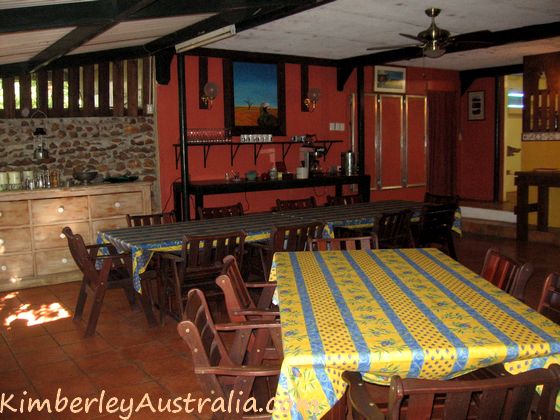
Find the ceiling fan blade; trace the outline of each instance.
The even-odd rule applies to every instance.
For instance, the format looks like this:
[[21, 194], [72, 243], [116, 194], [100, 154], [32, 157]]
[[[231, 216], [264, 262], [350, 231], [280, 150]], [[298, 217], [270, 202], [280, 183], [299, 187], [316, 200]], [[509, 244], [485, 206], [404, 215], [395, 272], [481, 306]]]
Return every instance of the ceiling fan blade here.
[[399, 33], [399, 35], [407, 38], [412, 39], [416, 41], [421, 41], [419, 42], [423, 41], [416, 36], [411, 35], [407, 34]]
[[422, 45], [418, 44], [401, 44], [397, 45], [381, 46], [371, 47], [367, 48], [368, 51], [383, 50], [387, 50], [404, 48], [409, 47], [419, 47]]

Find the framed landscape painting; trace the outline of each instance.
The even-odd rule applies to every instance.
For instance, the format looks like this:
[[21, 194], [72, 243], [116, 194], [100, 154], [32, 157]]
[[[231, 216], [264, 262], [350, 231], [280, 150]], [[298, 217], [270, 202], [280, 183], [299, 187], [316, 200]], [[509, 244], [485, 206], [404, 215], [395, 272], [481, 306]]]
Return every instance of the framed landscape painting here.
[[374, 92], [399, 93], [406, 93], [406, 68], [383, 66], [375, 66], [374, 77]]
[[285, 135], [285, 82], [284, 65], [268, 63], [224, 60], [224, 118], [226, 127], [231, 127], [233, 135], [258, 133], [278, 135]]

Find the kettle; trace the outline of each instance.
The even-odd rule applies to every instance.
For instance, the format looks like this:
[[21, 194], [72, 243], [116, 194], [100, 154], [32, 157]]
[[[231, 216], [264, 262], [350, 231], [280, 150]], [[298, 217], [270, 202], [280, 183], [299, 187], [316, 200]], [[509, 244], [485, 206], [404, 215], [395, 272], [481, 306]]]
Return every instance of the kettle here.
[[48, 159], [49, 153], [44, 144], [43, 136], [47, 135], [43, 127], [37, 127], [33, 133], [34, 139], [34, 146], [35, 144], [35, 136], [38, 140], [38, 144], [34, 150], [34, 159], [39, 160]]
[[40, 144], [35, 148], [34, 153], [34, 158], [35, 160], [39, 160], [48, 159], [49, 155], [48, 151], [43, 144]]

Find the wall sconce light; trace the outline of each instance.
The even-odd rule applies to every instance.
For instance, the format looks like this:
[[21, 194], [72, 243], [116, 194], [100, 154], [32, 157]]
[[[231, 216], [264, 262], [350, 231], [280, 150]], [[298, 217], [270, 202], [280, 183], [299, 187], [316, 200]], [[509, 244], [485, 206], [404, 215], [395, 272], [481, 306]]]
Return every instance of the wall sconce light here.
[[213, 101], [215, 100], [217, 96], [219, 91], [218, 87], [215, 83], [211, 82], [208, 82], [204, 85], [203, 90], [204, 93], [201, 98], [204, 104], [208, 106], [208, 110], [212, 108]]
[[308, 92], [307, 91], [307, 96], [304, 102], [305, 105], [310, 112], [314, 111], [318, 102], [320, 97], [320, 93], [321, 93], [319, 88], [310, 88]]

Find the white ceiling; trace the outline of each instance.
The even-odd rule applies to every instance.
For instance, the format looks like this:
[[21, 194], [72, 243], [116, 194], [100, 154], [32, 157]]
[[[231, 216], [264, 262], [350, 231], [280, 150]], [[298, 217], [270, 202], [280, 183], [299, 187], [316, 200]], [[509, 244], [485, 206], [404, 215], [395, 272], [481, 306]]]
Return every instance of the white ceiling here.
[[[437, 7], [443, 9], [437, 20], [437, 25], [455, 35], [483, 30], [498, 31], [533, 25], [560, 22], [560, 0], [435, 0], [418, 0], [407, 2], [400, 0], [337, 0], [320, 6], [246, 30], [240, 30], [234, 37], [204, 46], [210, 48], [311, 57], [336, 60], [375, 53], [380, 51], [366, 51], [368, 47], [385, 47], [392, 49], [409, 41], [398, 33], [416, 35], [428, 27], [430, 20], [423, 12], [427, 7]], [[120, 48], [145, 46], [149, 42], [212, 17], [214, 14], [206, 13], [121, 22], [66, 54], [87, 53]], [[397, 62], [395, 64], [461, 70], [517, 64], [521, 64], [524, 56], [560, 51], [560, 36], [550, 39], [447, 54], [437, 59], [419, 59]], [[0, 34], [0, 65], [27, 61], [70, 32], [74, 27], [60, 28]], [[0, 11], [21, 7], [48, 6], [55, 4], [78, 3], [90, 0], [0, 0]]]
[[[472, 0], [418, 0], [406, 3], [401, 0], [339, 0], [239, 33], [234, 37], [216, 43], [206, 47], [214, 48], [339, 59], [369, 54], [368, 47], [391, 46], [407, 43], [407, 38], [401, 37], [399, 33], [415, 35], [429, 26], [430, 20], [423, 12], [427, 7], [438, 7], [443, 10], [436, 21], [439, 26], [450, 31], [452, 35], [484, 30], [498, 31], [519, 27], [560, 21], [560, 0]], [[553, 38], [546, 42], [538, 41], [525, 46], [509, 45], [446, 55], [438, 59], [426, 59], [425, 66], [460, 70], [522, 63], [522, 55], [531, 55], [560, 50], [560, 38]], [[422, 59], [399, 62], [404, 65], [422, 65]]]

